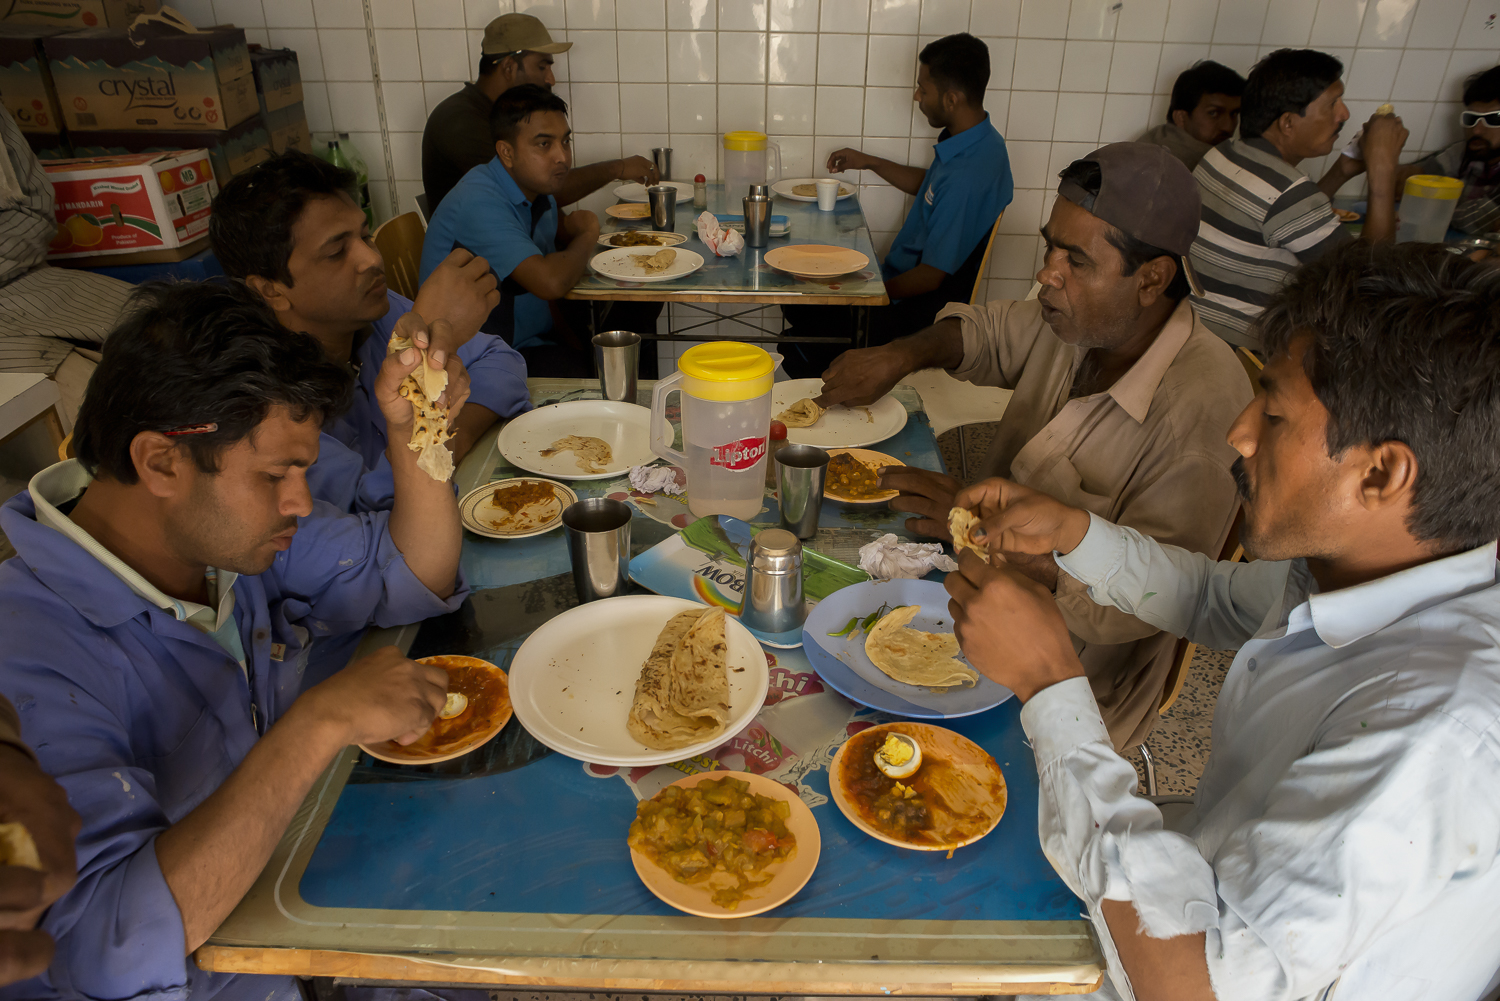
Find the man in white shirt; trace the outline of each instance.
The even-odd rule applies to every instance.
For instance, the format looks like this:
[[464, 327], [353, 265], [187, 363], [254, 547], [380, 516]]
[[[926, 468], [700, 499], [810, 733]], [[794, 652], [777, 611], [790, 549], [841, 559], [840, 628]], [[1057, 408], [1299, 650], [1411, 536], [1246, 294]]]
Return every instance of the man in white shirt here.
[[958, 494], [955, 503], [980, 510], [991, 553], [1049, 554], [1099, 600], [1210, 647], [1239, 647], [1215, 711], [1212, 752], [1190, 812], [1169, 831], [1157, 806], [1134, 795], [1136, 773], [1114, 753], [1051, 593], [1026, 576], [966, 553], [947, 582], [958, 637], [973, 666], [1017, 692], [1041, 777], [1039, 825], [1043, 847], [1059, 874], [1085, 901], [1110, 967], [1103, 998], [1466, 1001], [1481, 998], [1500, 976], [1500, 578], [1495, 557], [1500, 511], [1500, 272], [1427, 245], [1345, 247], [1300, 271], [1259, 320], [1269, 359], [1258, 395], [1229, 432], [1247, 515], [1244, 543], [1257, 562], [1218, 565], [1004, 480], [987, 480]]

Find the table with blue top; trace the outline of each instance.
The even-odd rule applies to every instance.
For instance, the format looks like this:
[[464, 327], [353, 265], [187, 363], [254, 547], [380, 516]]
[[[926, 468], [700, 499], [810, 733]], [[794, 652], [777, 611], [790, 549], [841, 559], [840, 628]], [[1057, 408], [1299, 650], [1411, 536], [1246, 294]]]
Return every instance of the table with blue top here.
[[[600, 307], [612, 301], [649, 301], [673, 303], [704, 313], [704, 320], [679, 327], [669, 312], [667, 334], [647, 335], [666, 340], [703, 339], [690, 331], [723, 319], [747, 329], [737, 332], [734, 339], [759, 342], [847, 342], [846, 337], [788, 337], [742, 318], [766, 305], [841, 305], [855, 307], [859, 343], [868, 332], [868, 308], [890, 304], [869, 230], [856, 193], [837, 202], [835, 211], [821, 212], [815, 203], [774, 197], [772, 214], [788, 218], [789, 230], [785, 236], [772, 237], [764, 248], [745, 247], [737, 256], [718, 257], [697, 237], [696, 218], [703, 210], [685, 200], [676, 205], [675, 231], [689, 238], [680, 246], [704, 257], [704, 267], [675, 280], [648, 283], [617, 281], [589, 269], [566, 298], [595, 303], [595, 327], [601, 326]], [[860, 251], [869, 261], [859, 272], [828, 278], [803, 278], [777, 270], [765, 262], [765, 255], [779, 247], [801, 244], [833, 245]], [[726, 194], [723, 184], [709, 184], [706, 210], [722, 216], [742, 217], [743, 202]], [[649, 229], [648, 221], [601, 218], [601, 236], [630, 229]], [[704, 304], [728, 304], [744, 307], [725, 314], [706, 308]]]
[[[1084, 993], [1097, 987], [1103, 963], [1078, 899], [1062, 884], [1043, 855], [1037, 837], [1037, 777], [1014, 699], [975, 716], [943, 721], [993, 754], [1009, 785], [1007, 811], [992, 834], [950, 856], [892, 848], [858, 831], [829, 800], [827, 765], [849, 731], [888, 718], [829, 691], [794, 700], [805, 734], [815, 710], [833, 736], [790, 751], [803, 756], [795, 779], [819, 826], [823, 852], [810, 882], [788, 902], [761, 916], [716, 921], [679, 913], [652, 896], [634, 872], [625, 838], [638, 799], [633, 775], [581, 763], [547, 750], [513, 718], [497, 738], [460, 759], [426, 767], [388, 766], [351, 747], [335, 761], [310, 793], [257, 883], [195, 958], [206, 969], [432, 985], [534, 985], [556, 990], [819, 994], [937, 994]], [[462, 566], [475, 592], [459, 612], [367, 639], [367, 646], [397, 641], [413, 656], [464, 652], [507, 667], [530, 632], [576, 603], [561, 528], [527, 540], [501, 541], [465, 534]], [[909, 537], [894, 512], [825, 502], [813, 548], [841, 558], [886, 531]], [[916, 392], [902, 386], [893, 394], [909, 410], [906, 427], [879, 447], [918, 467], [941, 469], [936, 443]], [[498, 452], [491, 433], [461, 463], [456, 477], [461, 492], [518, 473]], [[767, 649], [774, 689], [818, 687], [816, 675], [800, 650]], [[536, 404], [598, 397], [597, 382], [537, 379], [530, 382]], [[676, 530], [640, 510], [633, 522], [632, 550], [642, 552]], [[621, 494], [629, 485], [623, 478], [571, 483], [581, 496]], [[775, 499], [770, 495], [757, 523], [776, 523]], [[700, 771], [691, 760], [673, 768]]]

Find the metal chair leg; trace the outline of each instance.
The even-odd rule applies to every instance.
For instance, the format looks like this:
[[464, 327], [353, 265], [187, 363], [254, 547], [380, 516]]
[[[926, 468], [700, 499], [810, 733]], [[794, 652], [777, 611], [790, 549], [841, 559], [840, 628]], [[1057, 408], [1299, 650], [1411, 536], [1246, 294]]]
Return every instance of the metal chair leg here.
[[1146, 780], [1146, 796], [1151, 797], [1157, 796], [1157, 783], [1153, 759], [1145, 742], [1138, 745], [1142, 755]]
[[966, 426], [961, 424], [958, 427], [958, 445], [960, 461], [961, 478], [965, 485], [969, 483], [968, 455], [967, 448]]

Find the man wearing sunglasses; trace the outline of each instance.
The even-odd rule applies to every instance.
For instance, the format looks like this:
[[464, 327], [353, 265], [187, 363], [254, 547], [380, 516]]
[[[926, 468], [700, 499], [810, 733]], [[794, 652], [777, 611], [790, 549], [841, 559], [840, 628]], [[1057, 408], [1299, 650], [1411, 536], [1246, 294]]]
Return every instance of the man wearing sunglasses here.
[[1460, 123], [1464, 131], [1464, 138], [1441, 151], [1402, 169], [1402, 182], [1413, 174], [1434, 174], [1457, 178], [1465, 183], [1450, 226], [1475, 236], [1500, 229], [1500, 65], [1471, 76], [1466, 82], [1463, 97], [1465, 108], [1460, 114]]

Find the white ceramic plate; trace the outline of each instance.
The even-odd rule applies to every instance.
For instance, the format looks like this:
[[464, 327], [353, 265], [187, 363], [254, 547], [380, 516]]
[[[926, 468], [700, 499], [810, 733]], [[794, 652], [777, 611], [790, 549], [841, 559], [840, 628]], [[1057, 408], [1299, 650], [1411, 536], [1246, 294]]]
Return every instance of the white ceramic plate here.
[[557, 752], [585, 762], [619, 766], [656, 765], [680, 761], [720, 745], [747, 726], [763, 704], [768, 688], [768, 669], [762, 648], [734, 616], [726, 616], [727, 661], [730, 693], [730, 717], [724, 731], [703, 743], [665, 752], [647, 748], [630, 735], [625, 725], [640, 672], [667, 620], [682, 611], [705, 607], [695, 601], [659, 595], [630, 595], [599, 600], [567, 610], [533, 632], [515, 655], [510, 668], [511, 697], [517, 718], [532, 736]]
[[591, 267], [599, 274], [616, 280], [648, 283], [674, 280], [692, 273], [703, 266], [704, 258], [693, 251], [675, 247], [676, 257], [672, 265], [665, 270], [649, 274], [641, 269], [632, 259], [632, 255], [652, 255], [658, 251], [648, 247], [631, 247], [627, 248], [613, 248], [596, 255], [591, 262]]
[[[772, 190], [776, 196], [802, 202], [817, 202], [816, 195], [810, 196], [796, 194], [792, 192], [797, 185], [816, 184], [816, 178], [795, 178], [782, 180], [772, 184]], [[847, 180], [840, 178], [840, 189], [839, 200], [853, 196], [858, 186]]]
[[[500, 432], [497, 444], [502, 455], [519, 468], [546, 477], [573, 480], [598, 480], [624, 475], [632, 466], [650, 463], [657, 458], [650, 446], [650, 409], [632, 404], [600, 400], [581, 400], [550, 405], [533, 410], [508, 422]], [[578, 466], [574, 452], [561, 452], [548, 458], [539, 454], [554, 442], [570, 435], [601, 438], [611, 446], [612, 460], [603, 473], [588, 473]]]
[[643, 246], [624, 248], [618, 248], [609, 241], [623, 231], [615, 231], [601, 234], [597, 244], [601, 246], [612, 249], [627, 249], [651, 252], [662, 247], [675, 247], [685, 242], [688, 238], [685, 234], [652, 231], [646, 230], [638, 230], [642, 232], [648, 232], [662, 241], [654, 247]]
[[[648, 194], [645, 186], [635, 182], [630, 182], [614, 189], [615, 196], [623, 201], [644, 203], [648, 201]], [[690, 201], [693, 196], [693, 182], [688, 182], [664, 180], [661, 184], [677, 188], [676, 202]]]
[[[788, 428], [788, 440], [797, 444], [807, 444], [822, 448], [860, 448], [886, 440], [904, 429], [908, 416], [905, 406], [889, 394], [867, 407], [836, 406], [828, 409], [813, 426], [802, 428]], [[819, 377], [786, 381], [775, 384], [772, 391], [772, 418], [802, 399], [815, 399], [822, 393], [823, 382]]]
[[[472, 491], [459, 501], [461, 520], [465, 528], [479, 535], [499, 539], [522, 539], [542, 534], [561, 525], [561, 513], [569, 505], [577, 501], [577, 494], [565, 485], [536, 477], [519, 477], [488, 483]], [[498, 489], [526, 482], [547, 483], [553, 488], [555, 500], [538, 506], [537, 510], [524, 509], [513, 514], [492, 504], [493, 493]]]

